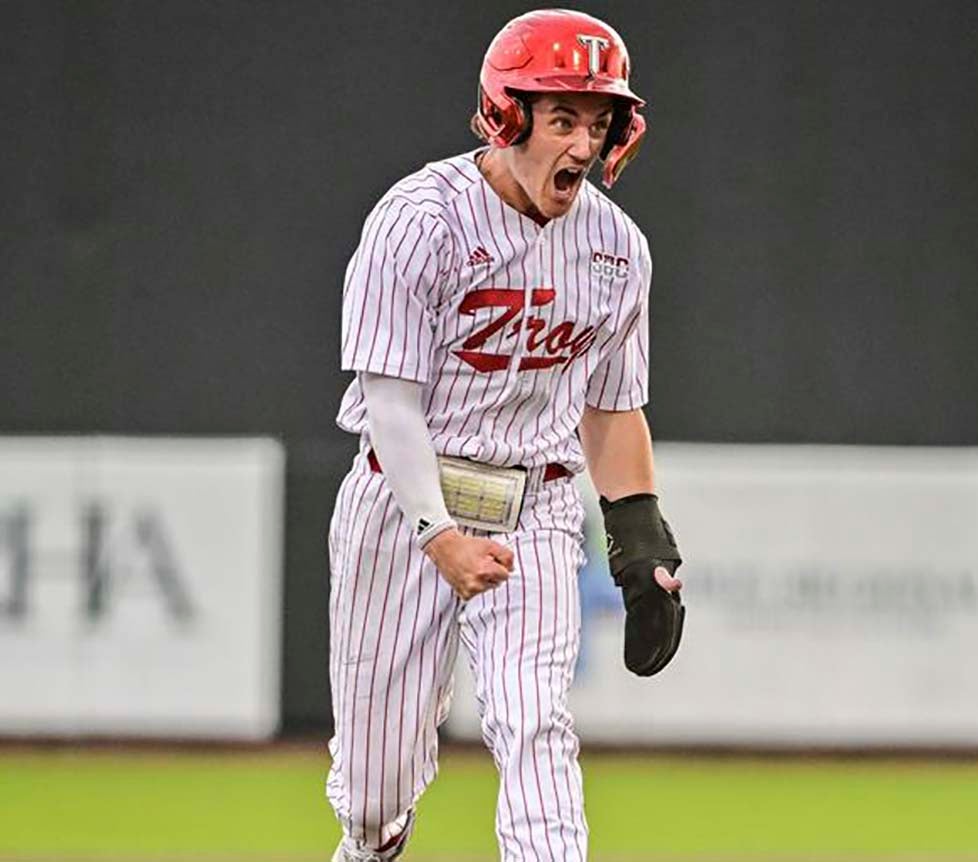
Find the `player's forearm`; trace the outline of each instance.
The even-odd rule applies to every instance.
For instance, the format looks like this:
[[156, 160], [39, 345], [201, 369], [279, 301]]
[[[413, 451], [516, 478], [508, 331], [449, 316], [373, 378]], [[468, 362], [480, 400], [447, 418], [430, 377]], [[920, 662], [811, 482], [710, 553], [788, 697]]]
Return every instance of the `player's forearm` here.
[[599, 494], [611, 500], [638, 493], [654, 493], [654, 465], [652, 443], [649, 428], [642, 410], [615, 412], [586, 407], [579, 428], [579, 435], [592, 480]]
[[421, 383], [368, 373], [361, 373], [360, 382], [366, 405], [371, 442], [395, 499], [411, 526], [413, 532], [422, 546], [443, 531], [456, 525], [447, 512], [441, 489], [437, 461], [421, 405]]

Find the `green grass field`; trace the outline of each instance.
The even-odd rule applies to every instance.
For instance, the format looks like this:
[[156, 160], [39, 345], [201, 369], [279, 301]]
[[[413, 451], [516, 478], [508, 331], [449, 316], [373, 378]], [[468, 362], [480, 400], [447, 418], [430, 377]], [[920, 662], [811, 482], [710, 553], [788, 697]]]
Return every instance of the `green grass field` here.
[[[593, 862], [675, 861], [680, 862], [821, 862], [825, 860], [941, 862], [978, 859], [978, 767], [977, 763], [761, 760], [591, 755], [583, 757]], [[327, 862], [339, 832], [322, 792], [326, 757], [313, 750], [278, 749], [243, 753], [168, 753], [0, 749], [0, 860], [110, 860], [114, 862], [218, 862]], [[444, 757], [440, 776], [421, 803], [419, 827], [406, 862], [488, 862], [497, 858], [493, 830], [496, 777], [488, 756], [452, 752]]]

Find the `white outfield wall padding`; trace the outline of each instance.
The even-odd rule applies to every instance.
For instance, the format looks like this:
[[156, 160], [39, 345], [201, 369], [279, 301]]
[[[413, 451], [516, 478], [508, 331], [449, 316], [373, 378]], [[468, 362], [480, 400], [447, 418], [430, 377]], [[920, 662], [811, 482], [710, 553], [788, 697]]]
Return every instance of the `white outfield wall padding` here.
[[0, 734], [252, 739], [269, 738], [278, 728], [280, 709], [280, 646], [285, 456], [281, 444], [271, 439], [66, 437], [62, 438], [0, 438]]
[[[583, 616], [582, 652], [571, 700], [577, 729], [585, 742], [693, 745], [912, 747], [973, 747], [978, 745], [978, 449], [686, 444], [656, 444], [657, 475], [663, 511], [675, 528], [685, 560], [680, 572], [688, 611], [683, 645], [673, 663], [656, 677], [642, 680], [628, 674], [621, 661], [622, 613], [602, 555], [600, 522], [591, 488], [587, 487], [589, 564], [581, 577]], [[468, 669], [460, 667], [449, 729], [458, 737], [479, 737]]]

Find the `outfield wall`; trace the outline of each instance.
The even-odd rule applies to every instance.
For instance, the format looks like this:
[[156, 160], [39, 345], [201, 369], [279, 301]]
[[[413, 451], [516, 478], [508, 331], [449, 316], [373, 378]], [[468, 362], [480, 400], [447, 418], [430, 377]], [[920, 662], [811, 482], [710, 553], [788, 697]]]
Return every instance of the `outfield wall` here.
[[[585, 742], [668, 745], [978, 747], [978, 511], [978, 448], [927, 448], [680, 444], [659, 443], [655, 452], [663, 505], [680, 538], [688, 615], [684, 644], [672, 665], [651, 681], [631, 677], [621, 666], [621, 601], [608, 576], [593, 488], [581, 485], [590, 512], [585, 531], [589, 562], [581, 577], [582, 647], [572, 706]], [[0, 438], [0, 735], [267, 739], [275, 733], [286, 710], [288, 686], [320, 699], [327, 691], [324, 527], [330, 503], [329, 485], [317, 475], [286, 474], [283, 448], [269, 439], [93, 438]], [[479, 738], [478, 722], [467, 671], [461, 671], [448, 731], [459, 739]], [[314, 496], [325, 511], [309, 515], [295, 499]], [[289, 460], [310, 464], [308, 450]]]
[[279, 726], [284, 451], [269, 439], [9, 438], [0, 441], [0, 733], [28, 736], [100, 736], [255, 739], [269, 738]]
[[[957, 449], [659, 444], [656, 459], [664, 511], [676, 529], [685, 561], [680, 571], [688, 610], [683, 646], [672, 664], [654, 679], [632, 677], [621, 664], [622, 606], [601, 554], [601, 527], [592, 489], [587, 485], [589, 563], [580, 580], [583, 610], [582, 651], [571, 700], [577, 727], [585, 742], [773, 746], [977, 746], [978, 737], [978, 449]], [[479, 737], [470, 677], [463, 656], [449, 730], [463, 738]]]
[[[287, 732], [326, 735], [330, 721], [325, 530], [335, 491], [357, 444], [333, 424], [350, 373], [338, 373], [343, 274], [370, 210], [391, 184], [429, 161], [476, 147], [469, 125], [482, 55], [494, 31], [527, 8], [524, 0], [475, 4], [430, 0], [413, 3], [221, 3], [100, 0], [96, 3], [0, 3], [4, 159], [0, 160], [0, 430], [4, 434], [267, 435], [287, 443], [280, 683], [282, 720]], [[975, 229], [978, 74], [978, 5], [972, 2], [871, 6], [831, 0], [818, 4], [660, 3], [596, 4], [629, 43], [633, 86], [646, 100], [650, 131], [640, 155], [609, 194], [648, 236], [656, 264], [650, 311], [652, 401], [646, 411], [657, 439], [722, 442], [943, 446], [978, 446], [977, 249]], [[685, 568], [693, 627], [706, 624], [697, 590], [728, 588], [727, 570], [699, 568], [692, 556]], [[6, 598], [20, 516], [0, 474], [0, 509], [14, 539], [0, 535], [0, 603]], [[37, 563], [45, 579], [72, 578], [76, 562], [54, 556]], [[670, 500], [670, 511], [688, 547], [692, 529]], [[0, 639], [6, 639], [11, 620], [0, 615]], [[0, 690], [0, 710], [13, 694]]]

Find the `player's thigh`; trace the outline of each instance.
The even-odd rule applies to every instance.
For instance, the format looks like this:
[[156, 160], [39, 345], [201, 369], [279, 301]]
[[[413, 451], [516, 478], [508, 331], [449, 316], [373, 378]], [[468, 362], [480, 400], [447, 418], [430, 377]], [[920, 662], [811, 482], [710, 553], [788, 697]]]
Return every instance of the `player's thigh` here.
[[541, 698], [548, 699], [547, 690], [562, 701], [570, 684], [578, 651], [580, 628], [580, 610], [578, 576], [584, 558], [579, 533], [554, 529], [541, 529], [510, 534], [507, 544], [514, 550], [515, 564], [510, 578], [498, 588], [479, 595], [467, 604], [463, 616], [463, 638], [477, 682], [477, 693], [489, 708], [493, 697], [508, 713], [510, 696], [527, 698], [527, 685], [535, 701], [539, 687]]
[[441, 654], [448, 638], [447, 621], [457, 604], [451, 590], [413, 541], [412, 533], [382, 477], [370, 472], [348, 478], [341, 489], [331, 527], [331, 622], [330, 641], [334, 696], [366, 697], [379, 681], [385, 683], [407, 672], [412, 664], [425, 661], [429, 672], [442, 663]]
[[330, 746], [334, 759], [330, 781], [330, 797], [354, 827], [359, 818], [369, 824], [383, 824], [403, 813], [401, 803], [414, 798], [432, 777], [437, 746], [436, 726], [448, 697], [458, 635], [456, 597], [430, 561], [419, 550], [385, 483], [373, 473], [343, 491], [337, 505], [348, 507], [339, 523], [347, 525], [342, 537], [335, 536], [331, 633], [331, 685], [336, 732]]

